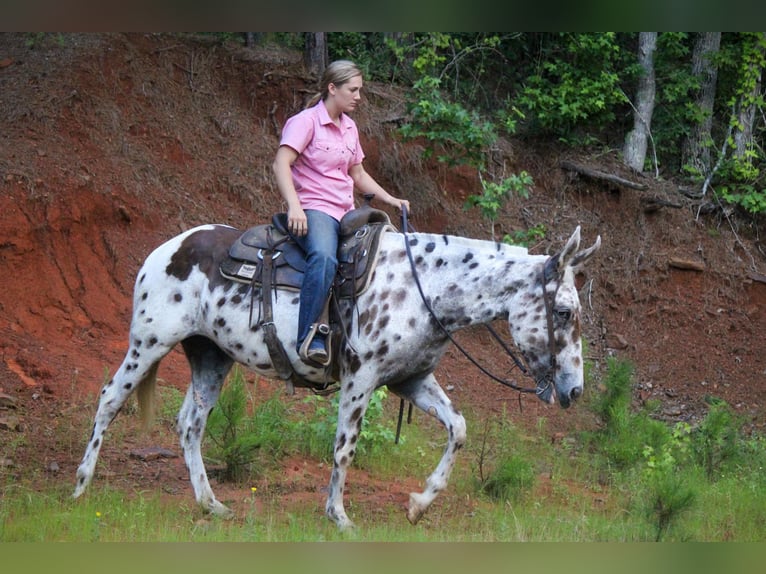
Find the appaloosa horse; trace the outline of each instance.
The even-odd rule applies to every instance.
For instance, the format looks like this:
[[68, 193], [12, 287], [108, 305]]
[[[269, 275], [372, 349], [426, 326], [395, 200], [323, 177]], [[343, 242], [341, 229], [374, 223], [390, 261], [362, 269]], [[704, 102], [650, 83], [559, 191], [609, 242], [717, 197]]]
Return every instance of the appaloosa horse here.
[[[365, 411], [375, 389], [384, 385], [392, 392], [437, 418], [447, 430], [447, 444], [438, 465], [427, 479], [424, 492], [410, 494], [407, 517], [414, 525], [446, 485], [458, 452], [466, 440], [466, 423], [432, 374], [450, 342], [449, 332], [501, 318], [509, 320], [510, 332], [534, 379], [541, 399], [552, 404], [555, 396], [564, 409], [583, 393], [580, 304], [574, 280], [576, 269], [600, 248], [600, 236], [590, 248], [580, 250], [579, 226], [561, 251], [552, 256], [528, 254], [526, 249], [492, 242], [438, 234], [386, 232], [381, 239], [378, 263], [368, 288], [344, 314], [353, 324], [347, 331], [348, 339], [339, 347], [337, 372], [303, 364], [295, 352], [299, 295], [293, 291], [281, 291], [274, 299], [273, 317], [280, 338], [297, 374], [320, 385], [337, 381], [340, 394], [333, 464], [325, 513], [341, 528], [353, 525], [344, 508], [343, 495], [347, 470], [353, 459]], [[211, 488], [200, 451], [207, 418], [235, 361], [267, 377], [275, 375], [261, 324], [251, 322], [251, 298], [259, 305], [261, 290], [222, 278], [218, 267], [241, 232], [225, 225], [202, 225], [169, 240], [149, 255], [136, 278], [128, 353], [114, 376], [102, 389], [92, 433], [78, 470], [74, 497], [81, 495], [92, 479], [104, 433], [131, 393], [154, 389], [159, 361], [180, 341], [191, 367], [192, 381], [178, 415], [177, 430], [197, 503], [212, 513], [229, 516], [232, 512], [217, 500]]]

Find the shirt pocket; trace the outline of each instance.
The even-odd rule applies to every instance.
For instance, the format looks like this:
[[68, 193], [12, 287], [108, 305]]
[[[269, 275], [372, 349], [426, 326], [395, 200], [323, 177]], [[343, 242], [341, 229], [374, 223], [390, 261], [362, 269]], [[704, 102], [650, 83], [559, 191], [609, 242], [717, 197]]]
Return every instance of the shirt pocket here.
[[354, 154], [342, 140], [338, 140], [321, 138], [316, 138], [313, 143], [312, 158], [312, 162], [320, 171], [337, 170], [347, 171]]

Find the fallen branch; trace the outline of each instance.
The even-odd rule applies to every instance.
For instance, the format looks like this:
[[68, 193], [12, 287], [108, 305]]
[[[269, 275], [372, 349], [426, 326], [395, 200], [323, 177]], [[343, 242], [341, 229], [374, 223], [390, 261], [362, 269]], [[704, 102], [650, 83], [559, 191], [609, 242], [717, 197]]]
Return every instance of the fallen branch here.
[[612, 174], [607, 173], [592, 169], [572, 162], [567, 160], [560, 161], [560, 167], [580, 174], [591, 178], [604, 180], [626, 187], [639, 190], [646, 190], [647, 186], [643, 184], [639, 184]]
[[704, 263], [697, 261], [675, 257], [671, 257], [668, 262], [669, 266], [674, 268], [683, 270], [704, 271], [705, 267]]

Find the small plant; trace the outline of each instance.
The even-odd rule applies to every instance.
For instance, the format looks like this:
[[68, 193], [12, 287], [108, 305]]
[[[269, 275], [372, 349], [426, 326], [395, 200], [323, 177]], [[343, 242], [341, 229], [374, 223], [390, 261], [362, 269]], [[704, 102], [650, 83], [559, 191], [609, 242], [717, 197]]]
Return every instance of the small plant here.
[[254, 467], [253, 462], [260, 457], [270, 456], [276, 457], [283, 453], [283, 444], [289, 437], [285, 405], [275, 396], [254, 408], [253, 415], [247, 416], [248, 397], [245, 391], [245, 380], [238, 368], [220, 395], [216, 409], [212, 411], [207, 423], [207, 436], [213, 444], [210, 455], [226, 464], [222, 474], [225, 480], [240, 482], [250, 478]]
[[[296, 433], [302, 437], [300, 443], [304, 446], [306, 454], [325, 459], [332, 458], [337, 424], [337, 417], [339, 396], [335, 394], [329, 401], [325, 398], [316, 395], [307, 397], [304, 402], [314, 405], [314, 415], [306, 421], [297, 421], [296, 426]], [[366, 454], [375, 449], [387, 444], [393, 444], [395, 439], [395, 431], [391, 425], [383, 422], [384, 408], [384, 402], [389, 393], [384, 386], [374, 391], [364, 417], [361, 431], [356, 449], [357, 454]], [[400, 444], [406, 442], [406, 438], [403, 434], [399, 439]]]
[[503, 239], [503, 243], [527, 247], [543, 239], [546, 234], [546, 228], [544, 224], [538, 224], [527, 230], [517, 230], [509, 234], [504, 235]]
[[504, 417], [495, 422], [486, 422], [478, 454], [477, 467], [478, 480], [476, 486], [478, 491], [497, 501], [518, 501], [522, 494], [531, 489], [534, 483], [535, 475], [535, 468], [528, 460], [524, 452], [517, 449], [521, 443], [518, 429]]
[[513, 174], [498, 183], [484, 180], [480, 171], [479, 176], [482, 188], [482, 195], [469, 195], [466, 201], [465, 208], [479, 207], [483, 216], [490, 221], [492, 239], [495, 235], [494, 226], [500, 209], [506, 201], [514, 194], [525, 199], [529, 197], [529, 192], [534, 184], [533, 179], [525, 170], [517, 174]]
[[633, 367], [628, 361], [610, 358], [607, 363], [607, 371], [604, 383], [604, 391], [591, 402], [592, 408], [605, 424], [604, 428], [592, 435], [598, 450], [606, 456], [608, 461], [620, 468], [628, 468], [639, 462], [646, 445], [655, 448], [667, 441], [669, 431], [664, 424], [651, 418], [646, 410], [635, 412], [631, 411]]
[[709, 412], [698, 428], [693, 437], [694, 451], [705, 472], [708, 479], [713, 480], [715, 476], [720, 470], [723, 464], [737, 454], [738, 430], [735, 418], [729, 406], [725, 401], [713, 400]]
[[680, 471], [680, 466], [689, 459], [691, 427], [686, 423], [678, 423], [674, 428], [670, 438], [657, 449], [648, 445], [644, 448], [645, 465], [644, 477], [648, 484], [649, 494], [649, 513], [654, 519], [656, 527], [656, 541], [660, 541], [674, 520], [693, 505], [696, 497], [696, 491], [690, 484], [686, 473]]
[[516, 501], [533, 486], [535, 475], [534, 469], [530, 462], [520, 455], [512, 455], [500, 461], [481, 486], [482, 491], [494, 500], [509, 500]]

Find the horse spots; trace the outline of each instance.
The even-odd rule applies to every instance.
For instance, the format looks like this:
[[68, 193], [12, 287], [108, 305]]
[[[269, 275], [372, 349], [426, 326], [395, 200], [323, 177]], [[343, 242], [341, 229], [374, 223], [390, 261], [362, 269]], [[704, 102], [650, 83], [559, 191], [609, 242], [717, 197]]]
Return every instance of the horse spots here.
[[428, 253], [430, 253], [434, 251], [435, 247], [435, 242], [431, 241], [425, 246], [425, 251]]
[[464, 257], [462, 261], [464, 264], [468, 262], [473, 259], [474, 256], [473, 253], [469, 252], [467, 252]]
[[469, 265], [469, 269], [474, 269], [479, 266], [479, 263], [475, 261]]
[[393, 295], [394, 302], [397, 304], [401, 304], [402, 303], [407, 299], [408, 295], [408, 293], [406, 289], [402, 288], [402, 289], [397, 290]]
[[349, 363], [349, 369], [351, 373], [356, 373], [361, 367], [361, 362], [358, 356], [354, 355]]
[[158, 342], [158, 340], [156, 336], [151, 336], [147, 344], [147, 348], [151, 348], [155, 346]]
[[219, 308], [224, 306], [227, 300], [226, 297], [222, 297], [217, 301], [217, 305]]
[[440, 257], [436, 260], [435, 265], [438, 269], [439, 268], [443, 265], [446, 265], [446, 263], [444, 259]]
[[386, 328], [390, 320], [390, 315], [386, 315], [382, 317], [378, 323], [378, 329], [382, 330]]
[[336, 452], [340, 450], [345, 446], [346, 442], [346, 435], [344, 432], [339, 438], [336, 447]]
[[353, 412], [349, 420], [350, 423], [359, 422], [361, 418], [363, 410], [361, 407], [357, 407]]
[[176, 292], [173, 296], [174, 301], [177, 302], [177, 303], [182, 301], [183, 299], [182, 293]]
[[238, 305], [242, 302], [242, 298], [241, 295], [237, 294], [238, 295], [233, 296], [231, 300], [232, 304], [234, 305]]
[[226, 321], [224, 318], [220, 318], [220, 316], [215, 322], [216, 325], [220, 327], [224, 327], [226, 325]]
[[96, 438], [93, 443], [93, 447], [94, 449], [99, 447], [100, 442], [100, 438]]
[[414, 237], [411, 236], [409, 239], [409, 244], [410, 246], [414, 246], [418, 245], [419, 241], [418, 238]]
[[131, 384], [133, 383], [126, 383], [123, 388], [126, 390], [131, 390], [133, 385]]
[[414, 329], [417, 323], [415, 318], [413, 317], [411, 317], [407, 322], [409, 327]]
[[368, 361], [373, 358], [374, 354], [374, 352], [370, 350], [365, 353], [364, 358], [365, 361]]
[[144, 292], [141, 296], [141, 300], [144, 301], [148, 298], [148, 292]]

